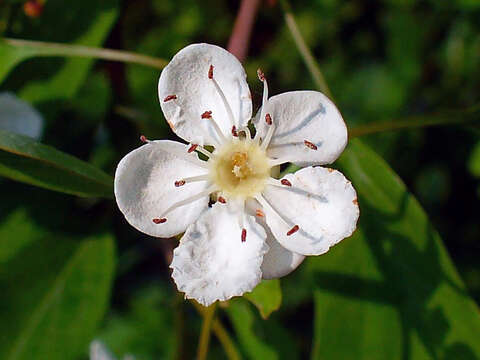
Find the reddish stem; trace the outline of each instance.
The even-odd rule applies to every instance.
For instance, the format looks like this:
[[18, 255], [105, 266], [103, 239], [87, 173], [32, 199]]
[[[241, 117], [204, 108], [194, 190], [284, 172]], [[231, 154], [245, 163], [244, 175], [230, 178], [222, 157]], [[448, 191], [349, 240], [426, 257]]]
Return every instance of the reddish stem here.
[[242, 0], [235, 22], [228, 46], [228, 50], [238, 58], [242, 62], [244, 61], [247, 55], [253, 25], [261, 0]]

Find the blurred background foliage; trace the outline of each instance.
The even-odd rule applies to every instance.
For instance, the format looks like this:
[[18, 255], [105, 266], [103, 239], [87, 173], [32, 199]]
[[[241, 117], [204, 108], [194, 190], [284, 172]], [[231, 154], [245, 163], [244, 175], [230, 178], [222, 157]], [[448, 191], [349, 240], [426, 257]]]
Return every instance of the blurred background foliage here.
[[[116, 164], [128, 152], [139, 146], [139, 134], [156, 139], [175, 138], [164, 121], [157, 99], [157, 84], [160, 70], [138, 65], [71, 57], [38, 57], [31, 50], [11, 46], [0, 40], [0, 92], [12, 92], [39, 111], [45, 122], [42, 134], [36, 141], [0, 130], [0, 195], [0, 359], [87, 359], [89, 341], [100, 338], [118, 357], [131, 353], [137, 360], [194, 358], [201, 325], [201, 310], [183, 300], [169, 277], [168, 263], [176, 240], [153, 239], [129, 227], [114, 202], [111, 183]], [[359, 194], [361, 217], [358, 232], [323, 256], [308, 258], [294, 273], [278, 281], [264, 283], [250, 296], [221, 305], [214, 323], [209, 358], [290, 359], [480, 359], [480, 317], [474, 301], [480, 300], [479, 236], [480, 132], [475, 123], [465, 126], [447, 126], [378, 133], [353, 140], [336, 165], [351, 179]], [[386, 121], [398, 121], [413, 115], [442, 114], [449, 110], [465, 111], [480, 104], [480, 1], [390, 0], [377, 1], [295, 0], [291, 6], [303, 36], [319, 62], [337, 104], [350, 128]], [[27, 9], [23, 0], [4, 0], [0, 2], [0, 35], [6, 37], [123, 49], [169, 60], [181, 48], [193, 42], [207, 42], [226, 47], [240, 1], [202, 0], [77, 1], [45, 0], [40, 13]], [[266, 1], [259, 9], [245, 65], [256, 108], [260, 105], [261, 87], [255, 76], [258, 66], [267, 74], [272, 95], [290, 90], [315, 88], [275, 1]], [[224, 335], [231, 342], [226, 353]]]

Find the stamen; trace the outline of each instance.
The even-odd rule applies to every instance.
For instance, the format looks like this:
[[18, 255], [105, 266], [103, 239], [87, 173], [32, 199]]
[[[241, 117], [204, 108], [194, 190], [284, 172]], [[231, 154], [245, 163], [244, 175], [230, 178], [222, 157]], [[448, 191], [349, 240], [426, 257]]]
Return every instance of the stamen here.
[[186, 181], [185, 183], [185, 180], [178, 180], [180, 181], [175, 181], [175, 184], [174, 182], [175, 187], [180, 187], [184, 185], [185, 185]]
[[201, 116], [202, 119], [207, 119], [211, 120], [211, 122], [217, 134], [223, 143], [227, 142], [227, 140], [224, 135], [218, 124], [216, 122], [212, 116], [212, 111], [205, 111]]
[[161, 224], [166, 222], [168, 220], [165, 218], [155, 218], [151, 220], [156, 224]]
[[258, 209], [256, 211], [256, 216], [259, 217], [263, 217], [261, 218], [265, 217], [265, 214], [262, 210]]
[[265, 120], [268, 125], [272, 125], [272, 119], [270, 114], [268, 112], [265, 116]]
[[210, 65], [208, 73], [208, 77], [209, 79], [213, 79], [213, 69], [214, 69], [213, 65]]
[[205, 169], [209, 169], [209, 167], [206, 161], [202, 161], [199, 159], [193, 156], [189, 156], [185, 154], [184, 150], [180, 150], [175, 147], [165, 146], [162, 145], [162, 142], [159, 142], [148, 140], [145, 136], [141, 135], [140, 140], [149, 144], [149, 145], [156, 146], [161, 146], [161, 150], [168, 153], [181, 159], [189, 162], [197, 166]]
[[269, 126], [267, 134], [261, 144], [261, 148], [264, 150], [266, 150], [273, 136], [275, 129], [275, 123], [274, 125], [273, 120], [270, 121], [272, 122]]
[[[266, 119], [266, 114], [265, 114], [268, 101], [268, 86], [267, 81], [264, 74], [260, 69], [257, 70], [257, 75], [260, 81], [262, 81], [264, 86], [263, 92], [262, 103], [261, 111], [260, 115], [260, 119]], [[260, 136], [258, 131], [255, 140], [258, 143], [260, 139], [259, 138]], [[264, 150], [267, 147], [265, 146]], [[267, 145], [268, 147], [268, 142]]]
[[204, 111], [206, 112], [202, 113], [201, 118], [204, 119], [211, 119], [212, 117], [212, 111]]
[[205, 181], [209, 180], [209, 177], [207, 173], [206, 175], [202, 175], [184, 178], [180, 180], [174, 182], [175, 187], [180, 187], [186, 184], [187, 183], [197, 182], [201, 181]]
[[174, 95], [169, 95], [166, 97], [165, 97], [163, 101], [166, 102], [173, 100], [176, 100], [177, 98], [177, 96], [173, 94]]
[[313, 150], [317, 150], [318, 148], [315, 144], [307, 140], [304, 140], [304, 144], [309, 148]]
[[288, 236], [290, 236], [299, 230], [299, 226], [298, 225], [294, 225], [286, 234]]
[[290, 181], [286, 179], [278, 180], [271, 177], [267, 179], [267, 183], [270, 185], [276, 186], [282, 188], [286, 187], [285, 186], [289, 187], [293, 186], [292, 185]]
[[245, 221], [245, 201], [241, 201], [240, 205], [239, 203], [238, 214], [238, 218], [239, 226], [242, 230], [241, 235], [241, 241], [243, 242], [247, 241], [246, 240], [247, 231], [244, 225]]
[[209, 158], [212, 158], [216, 156], [212, 153], [208, 151], [204, 148], [201, 146], [197, 146], [196, 150], [204, 155]]
[[[290, 226], [291, 226], [291, 222], [285, 220], [281, 214], [275, 209], [270, 204], [262, 195], [258, 195], [254, 197], [262, 206], [264, 208], [268, 208], [273, 213], [278, 216], [278, 217], [285, 225]], [[287, 233], [287, 237], [291, 235], [299, 230], [299, 226], [298, 225], [294, 225]]]
[[192, 144], [188, 150], [187, 149], [187, 153], [191, 153], [195, 151], [197, 149], [198, 145], [199, 144]]
[[225, 197], [224, 199], [222, 196], [220, 196], [217, 198], [218, 202], [219, 202], [223, 204], [227, 204], [226, 203]]
[[245, 126], [238, 130], [237, 135], [238, 137], [238, 132], [245, 132], [245, 138], [247, 142], [250, 142], [252, 138], [251, 137], [251, 133], [249, 128], [247, 127], [249, 126]]
[[213, 69], [215, 68], [211, 64], [209, 70], [208, 74], [208, 78], [212, 80], [213, 83], [218, 94], [222, 100], [224, 106], [232, 125], [234, 126], [236, 124], [234, 116], [231, 108], [225, 95], [221, 89], [219, 85], [213, 76]]
[[257, 70], [257, 75], [260, 81], [263, 81], [261, 82], [265, 81], [265, 75], [259, 67]]
[[233, 125], [231, 130], [232, 136], [237, 137], [238, 137], [238, 133], [235, 125]]
[[219, 190], [216, 185], [211, 185], [210, 187], [203, 191], [197, 194], [180, 201], [176, 202], [166, 209], [162, 215], [159, 219], [162, 220], [166, 214], [177, 208], [188, 204], [202, 198], [202, 197], [206, 197], [210, 195], [210, 194]]

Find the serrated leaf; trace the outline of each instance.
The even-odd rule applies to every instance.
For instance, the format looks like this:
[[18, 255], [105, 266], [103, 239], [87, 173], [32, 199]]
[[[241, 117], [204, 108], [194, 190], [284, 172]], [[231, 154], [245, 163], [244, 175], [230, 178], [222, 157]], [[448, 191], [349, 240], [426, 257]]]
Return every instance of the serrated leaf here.
[[28, 137], [0, 130], [0, 175], [8, 178], [53, 190], [75, 195], [87, 197], [97, 196], [102, 197], [113, 197], [113, 181], [111, 177], [102, 171], [79, 159], [48, 146], [37, 142]]
[[247, 293], [243, 296], [255, 305], [261, 314], [262, 318], [267, 319], [271, 313], [279, 309], [281, 305], [282, 298], [282, 294], [279, 279], [273, 280], [263, 280], [251, 293]]

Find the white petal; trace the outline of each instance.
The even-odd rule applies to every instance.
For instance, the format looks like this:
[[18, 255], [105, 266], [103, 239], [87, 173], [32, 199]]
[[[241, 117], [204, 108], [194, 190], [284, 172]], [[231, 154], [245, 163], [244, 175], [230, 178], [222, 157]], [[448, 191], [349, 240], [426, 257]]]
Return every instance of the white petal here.
[[[192, 44], [179, 51], [162, 71], [158, 86], [159, 98], [164, 115], [174, 132], [179, 136], [189, 142], [201, 144], [217, 144], [219, 139], [215, 132], [210, 120], [201, 119], [201, 115], [206, 111], [212, 111], [212, 116], [222, 130], [225, 135], [231, 135], [232, 125], [239, 127], [246, 125], [252, 114], [251, 96], [246, 79], [246, 74], [242, 66], [235, 56], [220, 47], [207, 44]], [[212, 80], [208, 78], [210, 64], [214, 67], [213, 76], [224, 94], [232, 111], [235, 124], [231, 122], [229, 114]], [[177, 99], [168, 101], [164, 101], [169, 95], [176, 95]]]
[[256, 223], [252, 216], [245, 214], [243, 226], [246, 230], [246, 242], [241, 241], [242, 229], [239, 224], [239, 214], [235, 212], [230, 212], [228, 206], [217, 202], [212, 208], [203, 213], [196, 223], [188, 228], [179, 245], [174, 251], [174, 258], [170, 266], [173, 270], [172, 276], [179, 290], [185, 293], [185, 297], [197, 300], [200, 304], [207, 306], [218, 300], [223, 301], [252, 290], [261, 280], [261, 266], [264, 254], [269, 249], [265, 242], [266, 233], [263, 227]]
[[38, 140], [41, 136], [43, 129], [44, 122], [43, 118], [38, 111], [29, 104], [17, 97], [11, 93], [5, 92], [0, 94], [0, 129], [31, 137]]
[[262, 271], [262, 278], [267, 280], [284, 277], [293, 271], [302, 263], [305, 258], [305, 256], [288, 250], [279, 243], [269, 229], [267, 229], [267, 237], [266, 241], [270, 249], [265, 255], [263, 261], [261, 269]]
[[160, 224], [155, 224], [152, 219], [163, 217], [165, 211], [173, 204], [202, 192], [207, 186], [207, 182], [198, 182], [188, 183], [180, 187], [175, 187], [174, 183], [182, 178], [206, 174], [206, 170], [202, 167], [202, 162], [195, 153], [187, 153], [188, 146], [177, 142], [163, 140], [149, 143], [127, 154], [118, 165], [115, 176], [115, 194], [118, 206], [130, 224], [139, 230], [152, 236], [161, 237], [170, 237], [182, 232], [197, 219], [200, 213], [207, 207], [209, 199], [207, 195], [186, 205], [177, 208], [166, 214], [167, 222]]
[[[263, 193], [264, 198], [272, 207], [265, 206], [266, 220], [276, 239], [286, 248], [297, 253], [305, 255], [319, 255], [328, 251], [330, 247], [352, 234], [355, 229], [359, 213], [356, 193], [351, 183], [339, 171], [320, 167], [310, 167], [299, 170], [294, 174], [288, 174], [284, 178], [291, 182], [292, 187], [284, 186], [280, 187], [268, 185]], [[296, 224], [300, 229], [290, 235], [286, 235]]]
[[[285, 159], [286, 161], [302, 165], [327, 164], [335, 161], [344, 149], [347, 143], [347, 128], [340, 113], [334, 104], [322, 93], [314, 91], [293, 91], [274, 96], [268, 100], [266, 113], [270, 114], [276, 128], [268, 149], [268, 156], [276, 158]], [[257, 117], [254, 122], [260, 137], [265, 138], [269, 126], [265, 120]], [[305, 145], [305, 140], [315, 145], [318, 150], [313, 150]]]
[[106, 347], [101, 341], [96, 340], [91, 342], [90, 347], [90, 360], [115, 360], [115, 357], [110, 353]]
[[[263, 207], [255, 200], [249, 200], [247, 203], [247, 208], [250, 214], [255, 214], [257, 222], [265, 228], [266, 234], [266, 241], [269, 247], [268, 251], [264, 256], [261, 268], [262, 272], [262, 278], [268, 280], [282, 277], [287, 275], [297, 268], [302, 263], [305, 258], [306, 257], [291, 251], [283, 247], [275, 238], [265, 221], [265, 217], [262, 217]], [[260, 209], [259, 213], [255, 212]]]

